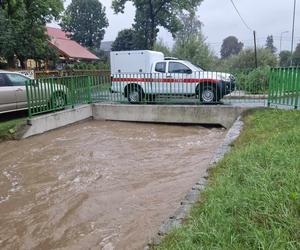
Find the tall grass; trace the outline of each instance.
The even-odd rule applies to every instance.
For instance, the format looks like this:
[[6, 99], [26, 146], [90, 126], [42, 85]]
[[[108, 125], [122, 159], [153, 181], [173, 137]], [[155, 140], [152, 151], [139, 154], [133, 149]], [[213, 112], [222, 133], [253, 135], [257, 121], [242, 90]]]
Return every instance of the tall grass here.
[[16, 119], [8, 121], [0, 121], [0, 142], [7, 140], [11, 140], [15, 139], [16, 133], [17, 132], [16, 129], [17, 125], [18, 125], [25, 121], [24, 117], [19, 119]]
[[300, 249], [300, 111], [293, 111], [266, 110], [257, 112], [245, 118], [245, 127], [240, 137], [234, 144], [233, 150], [212, 171], [209, 184], [199, 203], [194, 206], [190, 215], [185, 224], [166, 237], [157, 249], [273, 249]]

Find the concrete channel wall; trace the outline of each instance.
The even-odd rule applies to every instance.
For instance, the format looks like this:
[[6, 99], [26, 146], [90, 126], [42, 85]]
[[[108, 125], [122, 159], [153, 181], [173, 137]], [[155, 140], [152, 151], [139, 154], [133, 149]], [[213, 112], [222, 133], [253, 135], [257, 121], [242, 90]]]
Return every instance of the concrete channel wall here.
[[75, 123], [90, 118], [97, 120], [121, 121], [136, 122], [186, 124], [220, 125], [226, 128], [230, 128], [238, 117], [245, 111], [250, 109], [245, 107], [228, 106], [224, 105], [201, 106], [183, 105], [133, 105], [111, 104], [93, 104], [91, 105], [83, 105], [72, 109], [68, 109], [54, 113], [51, 113], [35, 117], [28, 121], [28, 125], [23, 128], [20, 138], [26, 138]]
[[72, 124], [81, 121], [88, 119], [92, 117], [92, 105], [83, 105], [72, 109], [68, 109], [61, 111], [53, 113], [37, 116], [27, 121], [27, 125], [22, 130], [20, 138], [24, 139], [32, 136], [40, 134]]
[[123, 105], [101, 104], [93, 104], [93, 115], [94, 119], [99, 120], [122, 121], [140, 122], [159, 123], [193, 124], [201, 124], [206, 125], [210, 124], [220, 125], [226, 128], [230, 128], [241, 114], [250, 108], [219, 105], [203, 105], [205, 106], [193, 105]]

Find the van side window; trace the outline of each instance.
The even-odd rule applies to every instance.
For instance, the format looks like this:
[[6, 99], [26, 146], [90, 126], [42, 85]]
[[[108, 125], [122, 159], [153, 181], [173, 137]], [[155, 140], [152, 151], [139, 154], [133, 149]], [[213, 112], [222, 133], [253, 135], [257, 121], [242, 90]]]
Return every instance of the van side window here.
[[169, 65], [169, 73], [180, 73], [191, 74], [192, 72], [192, 70], [185, 65], [181, 63], [175, 62], [170, 62]]
[[162, 73], [166, 73], [166, 62], [158, 62], [160, 63], [156, 63], [155, 71], [158, 72]]

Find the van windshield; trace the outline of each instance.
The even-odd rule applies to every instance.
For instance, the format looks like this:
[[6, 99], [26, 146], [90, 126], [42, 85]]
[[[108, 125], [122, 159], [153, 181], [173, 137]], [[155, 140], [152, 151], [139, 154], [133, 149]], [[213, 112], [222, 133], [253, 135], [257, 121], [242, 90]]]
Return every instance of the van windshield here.
[[194, 71], [198, 71], [203, 72], [204, 70], [200, 67], [193, 64], [188, 61], [184, 61], [187, 66]]

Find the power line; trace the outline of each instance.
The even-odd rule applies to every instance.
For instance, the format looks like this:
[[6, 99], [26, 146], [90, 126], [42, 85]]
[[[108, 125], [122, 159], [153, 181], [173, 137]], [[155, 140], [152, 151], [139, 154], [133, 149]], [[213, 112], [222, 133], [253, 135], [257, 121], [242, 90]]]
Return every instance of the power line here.
[[238, 9], [233, 1], [234, 0], [230, 0], [234, 8], [239, 16], [243, 23], [246, 27], [248, 29], [251, 31], [253, 30], [253, 28], [252, 30], [241, 15]]

